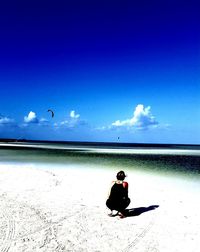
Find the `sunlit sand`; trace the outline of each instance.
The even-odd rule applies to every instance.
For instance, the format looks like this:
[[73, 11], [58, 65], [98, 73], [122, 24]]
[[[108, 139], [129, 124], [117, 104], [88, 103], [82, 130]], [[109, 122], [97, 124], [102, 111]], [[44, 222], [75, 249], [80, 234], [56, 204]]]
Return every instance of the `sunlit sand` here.
[[[138, 251], [143, 252], [156, 251], [165, 252], [185, 251], [196, 252], [200, 246], [199, 235], [200, 226], [199, 215], [200, 209], [199, 202], [200, 186], [199, 181], [185, 178], [173, 177], [144, 172], [134, 171], [128, 171], [129, 193], [132, 202], [129, 207], [131, 214], [128, 218], [121, 219], [117, 217], [109, 217], [105, 203], [110, 182], [115, 179], [115, 175], [118, 170], [92, 167], [88, 168], [83, 165], [59, 166], [40, 164], [6, 164], [0, 164], [0, 251], [18, 252], [25, 251], [92, 251], [124, 251]], [[154, 210], [153, 206], [157, 206]]]

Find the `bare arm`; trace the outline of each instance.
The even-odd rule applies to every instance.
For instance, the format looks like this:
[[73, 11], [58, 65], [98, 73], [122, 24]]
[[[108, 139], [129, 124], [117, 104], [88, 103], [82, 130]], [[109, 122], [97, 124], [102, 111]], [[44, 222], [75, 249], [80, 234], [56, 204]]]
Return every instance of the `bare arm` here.
[[128, 183], [124, 181], [123, 183], [123, 187], [127, 189], [128, 191]]
[[124, 189], [125, 187], [126, 194], [127, 199], [128, 197], [128, 183], [124, 181], [123, 184]]

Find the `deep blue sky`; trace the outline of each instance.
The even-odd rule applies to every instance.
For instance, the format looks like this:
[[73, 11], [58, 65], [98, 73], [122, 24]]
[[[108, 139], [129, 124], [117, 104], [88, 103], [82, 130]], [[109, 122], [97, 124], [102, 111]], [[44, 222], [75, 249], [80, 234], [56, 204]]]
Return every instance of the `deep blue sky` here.
[[[196, 1], [75, 1], [44, 1], [5, 1], [0, 7], [0, 85], [1, 89], [0, 110], [0, 137], [11, 137], [32, 139], [102, 141], [170, 143], [200, 143], [200, 34], [199, 30], [200, 24], [200, 4]], [[54, 109], [55, 116], [51, 118], [48, 108]]]

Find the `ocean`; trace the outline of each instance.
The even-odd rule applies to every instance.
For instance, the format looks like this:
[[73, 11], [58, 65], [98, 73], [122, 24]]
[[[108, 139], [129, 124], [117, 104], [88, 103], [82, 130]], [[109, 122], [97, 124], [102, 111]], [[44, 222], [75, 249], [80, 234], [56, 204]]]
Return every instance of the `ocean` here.
[[78, 165], [84, 167], [121, 170], [136, 170], [157, 173], [183, 175], [197, 178], [195, 179], [200, 179], [200, 145], [180, 145], [158, 144], [144, 144], [110, 143], [71, 142], [56, 142], [30, 141], [20, 142], [2, 141], [0, 144], [0, 164], [16, 163], [19, 164], [21, 163], [50, 165], [56, 167], [69, 167], [73, 165]]

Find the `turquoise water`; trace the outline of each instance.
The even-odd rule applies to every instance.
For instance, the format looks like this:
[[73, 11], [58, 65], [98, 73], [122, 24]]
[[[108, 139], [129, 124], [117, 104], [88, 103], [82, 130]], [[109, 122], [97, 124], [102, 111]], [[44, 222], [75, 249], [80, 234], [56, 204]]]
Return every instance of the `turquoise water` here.
[[31, 144], [0, 145], [0, 163], [31, 163], [38, 164], [40, 163], [48, 165], [49, 164], [57, 166], [62, 165], [69, 167], [69, 165], [82, 165], [90, 167], [105, 168], [107, 169], [112, 168], [130, 170], [136, 170], [145, 171], [168, 174], [184, 174], [188, 176], [193, 176], [200, 177], [200, 149], [191, 147], [178, 149], [176, 148], [156, 148], [151, 147], [123, 148], [123, 146], [118, 147], [102, 146], [79, 146], [71, 144], [66, 145], [52, 144], [31, 143]]

